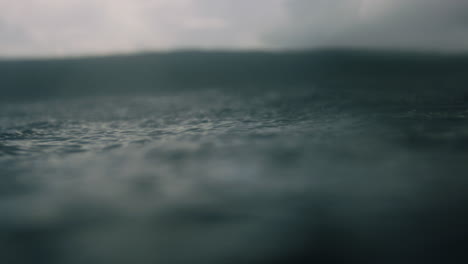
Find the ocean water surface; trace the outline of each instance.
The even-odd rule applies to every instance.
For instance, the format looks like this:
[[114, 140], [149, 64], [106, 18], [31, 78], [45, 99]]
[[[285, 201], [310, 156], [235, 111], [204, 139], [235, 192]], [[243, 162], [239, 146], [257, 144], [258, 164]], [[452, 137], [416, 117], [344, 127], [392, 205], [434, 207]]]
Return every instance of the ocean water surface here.
[[358, 100], [343, 93], [336, 96], [324, 95], [312, 85], [303, 89], [273, 89], [254, 93], [227, 89], [193, 89], [155, 94], [56, 96], [1, 102], [0, 110], [0, 263], [82, 264], [87, 263], [325, 263], [465, 263], [468, 209], [468, 106], [463, 102], [414, 103], [419, 96], [414, 100], [401, 100], [379, 95], [376, 100]]

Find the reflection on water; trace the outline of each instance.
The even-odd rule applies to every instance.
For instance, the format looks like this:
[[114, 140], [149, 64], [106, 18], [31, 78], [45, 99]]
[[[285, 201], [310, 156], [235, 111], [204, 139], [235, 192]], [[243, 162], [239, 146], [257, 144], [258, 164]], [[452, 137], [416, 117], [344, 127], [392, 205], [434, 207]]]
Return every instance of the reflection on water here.
[[468, 151], [468, 112], [466, 107], [360, 107], [319, 100], [312, 94], [290, 95], [271, 94], [251, 97], [204, 92], [200, 93], [147, 97], [94, 97], [4, 104], [0, 106], [0, 259], [6, 263], [338, 263], [461, 263], [464, 258], [468, 198], [465, 193]]

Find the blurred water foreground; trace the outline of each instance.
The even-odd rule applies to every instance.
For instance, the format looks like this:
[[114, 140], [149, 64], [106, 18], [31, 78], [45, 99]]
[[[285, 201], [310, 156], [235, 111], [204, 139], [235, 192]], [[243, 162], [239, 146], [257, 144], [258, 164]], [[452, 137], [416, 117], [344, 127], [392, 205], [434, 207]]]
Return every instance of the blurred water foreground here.
[[468, 74], [468, 56], [346, 51], [286, 53], [185, 52], [81, 59], [4, 61], [0, 63], [0, 264], [159, 263], [466, 263], [468, 207]]

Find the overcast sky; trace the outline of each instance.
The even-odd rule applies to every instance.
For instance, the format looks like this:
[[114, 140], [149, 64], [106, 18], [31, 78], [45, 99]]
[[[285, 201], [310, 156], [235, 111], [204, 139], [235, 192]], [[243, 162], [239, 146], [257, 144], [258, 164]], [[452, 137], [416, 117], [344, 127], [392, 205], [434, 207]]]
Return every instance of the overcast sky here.
[[271, 49], [338, 47], [390, 48], [445, 51], [468, 51], [468, 0], [0, 0], [0, 56], [60, 56], [188, 48]]

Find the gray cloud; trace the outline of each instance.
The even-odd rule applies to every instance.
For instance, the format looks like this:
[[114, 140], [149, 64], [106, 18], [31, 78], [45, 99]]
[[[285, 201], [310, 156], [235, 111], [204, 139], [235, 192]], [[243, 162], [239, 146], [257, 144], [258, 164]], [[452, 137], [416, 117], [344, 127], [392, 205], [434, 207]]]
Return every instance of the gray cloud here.
[[306, 0], [290, 0], [287, 4], [291, 21], [280, 29], [266, 35], [265, 39], [271, 43], [280, 47], [292, 47], [301, 48], [330, 46], [349, 47], [392, 48], [447, 51], [459, 51], [468, 49], [468, 1], [458, 0], [339, 0], [332, 1], [322, 0], [310, 1]]
[[57, 56], [149, 50], [187, 48], [265, 48], [269, 49], [284, 48], [309, 48], [339, 46], [402, 48], [446, 50], [466, 50], [468, 46], [468, 1], [461, 0], [241, 0], [51, 0], [4, 1], [0, 2], [0, 56]]
[[253, 4], [246, 0], [222, 0], [218, 1], [208, 0], [70, 0], [63, 1], [49, 0], [24, 0], [22, 1], [0, 1], [0, 55], [7, 56], [51, 55], [56, 56], [80, 54], [136, 51], [140, 50], [169, 49], [189, 47], [208, 48], [257, 48], [264, 47], [259, 36], [278, 21], [278, 14], [282, 12], [281, 6], [282, 0], [257, 0]]

